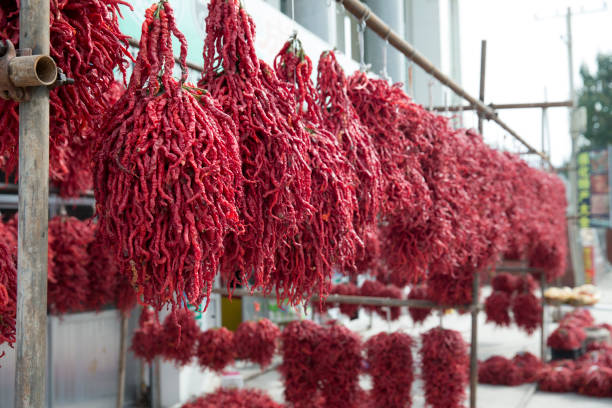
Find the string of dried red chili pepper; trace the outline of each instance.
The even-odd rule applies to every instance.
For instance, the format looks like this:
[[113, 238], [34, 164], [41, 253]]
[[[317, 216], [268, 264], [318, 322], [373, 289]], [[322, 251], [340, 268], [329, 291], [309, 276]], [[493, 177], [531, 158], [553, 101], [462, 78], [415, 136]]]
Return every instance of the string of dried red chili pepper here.
[[240, 389], [218, 388], [214, 392], [198, 398], [193, 401], [183, 404], [181, 408], [283, 408], [283, 405], [275, 402], [267, 395], [263, 391], [255, 389]]
[[[177, 28], [171, 7], [163, 1], [147, 9], [140, 42], [140, 50], [127, 91], [108, 112], [98, 132], [94, 167], [96, 207], [102, 236], [113, 248], [123, 274], [137, 287], [144, 301], [159, 309], [165, 304], [181, 307], [187, 302], [196, 305], [208, 300], [220, 258], [224, 252], [223, 240], [228, 232], [240, 230], [236, 204], [241, 182], [239, 154], [233, 121], [222, 111], [218, 103], [208, 95], [184, 83], [187, 76], [185, 62], [187, 50], [186, 40]], [[181, 45], [181, 64], [183, 71], [180, 83], [171, 77], [174, 65], [172, 35], [178, 38]]]
[[425, 397], [427, 404], [434, 408], [455, 408], [462, 407], [466, 394], [465, 386], [468, 382], [469, 360], [467, 345], [459, 332], [440, 328], [433, 328], [421, 335], [422, 345], [420, 350]]
[[233, 344], [234, 353], [237, 359], [248, 360], [260, 365], [263, 368], [267, 367], [271, 362], [275, 352], [277, 340], [280, 335], [280, 331], [278, 327], [268, 319], [262, 319], [257, 322], [249, 321], [245, 321], [239, 325], [234, 335]]
[[279, 265], [278, 250], [285, 246], [292, 246], [302, 222], [310, 217], [313, 209], [310, 204], [311, 192], [311, 171], [308, 161], [310, 140], [305, 127], [297, 115], [291, 93], [285, 83], [279, 80], [272, 69], [256, 57], [254, 43], [255, 27], [251, 18], [238, 0], [212, 0], [208, 6], [204, 52], [204, 71], [199, 85], [207, 90], [220, 101], [222, 107], [232, 118], [238, 130], [244, 185], [244, 199], [239, 202], [240, 216], [244, 224], [244, 234], [230, 234], [225, 244], [222, 272], [229, 285], [235, 284], [236, 271], [244, 285], [252, 277], [252, 288], [262, 287], [266, 293], [276, 289], [279, 301], [287, 297], [293, 305], [303, 298], [303, 291], [307, 292], [320, 281], [315, 271], [307, 270], [304, 260], [281, 260], [283, 265]]
[[353, 269], [355, 260], [356, 247], [360, 243], [353, 226], [353, 215], [358, 206], [355, 190], [355, 175], [345, 158], [336, 138], [321, 125], [322, 117], [317, 92], [311, 79], [312, 71], [312, 62], [304, 52], [301, 42], [293, 35], [285, 44], [275, 59], [274, 64], [277, 75], [289, 88], [295, 96], [297, 113], [304, 121], [310, 140], [308, 156], [312, 170], [311, 185], [312, 191], [311, 202], [315, 210], [311, 218], [304, 221], [300, 227], [300, 233], [295, 239], [294, 245], [282, 247], [278, 254], [277, 269], [293, 269], [283, 265], [300, 259], [304, 262], [307, 271], [312, 271], [305, 278], [312, 276], [316, 279], [305, 287], [319, 287], [319, 292], [325, 292], [335, 266], [339, 266], [343, 269]]
[[16, 331], [16, 325], [17, 279], [17, 244], [12, 233], [6, 225], [0, 219], [0, 345], [7, 343], [12, 347], [15, 341]]
[[[50, 182], [60, 188], [60, 195], [73, 196], [92, 187], [91, 161], [92, 129], [96, 120], [110, 105], [106, 95], [114, 81], [114, 69], [118, 69], [125, 74], [129, 53], [127, 49], [127, 37], [120, 32], [118, 20], [119, 7], [123, 5], [131, 8], [128, 2], [120, 0], [81, 0], [67, 1], [51, 0], [50, 5], [50, 55], [67, 76], [76, 80], [74, 84], [56, 88], [50, 91]], [[4, 129], [0, 134], [0, 167], [6, 176], [16, 175], [18, 168], [18, 104], [0, 99], [0, 128]], [[8, 38], [17, 46], [19, 35], [19, 0], [7, 0], [0, 4], [0, 38]]]
[[153, 309], [145, 307], [142, 311], [139, 320], [139, 326], [134, 332], [130, 348], [136, 356], [150, 363], [163, 352], [163, 343], [159, 340], [162, 333], [162, 326], [159, 321], [157, 313]]
[[171, 312], [165, 319], [162, 325], [161, 333], [157, 340], [162, 344], [161, 352], [161, 356], [168, 361], [173, 361], [178, 367], [190, 364], [195, 356], [200, 330], [195, 320], [193, 312], [187, 309], [178, 309]]
[[[326, 51], [319, 58], [317, 83], [318, 99], [322, 114], [322, 125], [336, 137], [345, 156], [357, 177], [358, 182], [355, 187], [357, 194], [359, 210], [354, 213], [353, 224], [358, 236], [365, 242], [367, 233], [376, 226], [378, 213], [383, 195], [381, 164], [370, 136], [366, 127], [362, 125], [357, 114], [350, 101], [347, 88], [348, 84], [345, 74], [332, 51]], [[357, 260], [368, 256], [363, 245], [358, 250]]]
[[413, 360], [411, 348], [415, 344], [409, 335], [401, 332], [387, 333], [383, 332], [369, 339], [365, 344], [368, 367], [368, 372], [372, 378], [373, 386], [370, 395], [371, 404], [372, 408], [400, 407], [404, 408], [412, 406], [411, 389], [414, 378]]
[[199, 335], [196, 354], [200, 367], [207, 368], [217, 372], [221, 372], [226, 367], [234, 362], [234, 342], [233, 344], [234, 333], [223, 327], [206, 330]]

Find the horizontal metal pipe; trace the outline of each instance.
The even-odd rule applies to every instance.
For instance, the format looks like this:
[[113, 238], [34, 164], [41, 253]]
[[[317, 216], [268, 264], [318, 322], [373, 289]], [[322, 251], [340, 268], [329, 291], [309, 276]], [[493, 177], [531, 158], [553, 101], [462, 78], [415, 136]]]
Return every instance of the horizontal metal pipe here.
[[[511, 109], [545, 108], [568, 107], [573, 107], [573, 102], [569, 100], [565, 101], [547, 102], [525, 103], [494, 104], [488, 104], [487, 106], [494, 110]], [[441, 112], [447, 111], [451, 112], [464, 111], [468, 111], [476, 109], [473, 105], [465, 105], [463, 106], [448, 106], [450, 107], [438, 106], [434, 107], [433, 110]]]
[[[353, 304], [379, 306], [400, 307], [404, 306], [413, 308], [432, 309], [452, 309], [465, 310], [469, 311], [475, 308], [479, 310], [481, 309], [480, 305], [441, 305], [430, 301], [411, 299], [400, 299], [377, 297], [355, 296], [340, 295], [332, 294], [323, 299], [326, 303], [335, 304]], [[254, 292], [244, 289], [236, 289], [232, 292], [232, 296], [250, 296], [276, 299], [276, 294], [265, 294], [261, 292]], [[228, 296], [230, 292], [225, 288], [216, 288], [211, 291], [216, 294]], [[309, 300], [314, 304], [323, 300], [318, 296], [314, 296]]]
[[49, 86], [55, 82], [57, 75], [57, 67], [55, 61], [50, 57], [46, 55], [34, 55], [30, 56], [21, 56], [10, 59], [9, 66], [9, 76], [10, 80], [15, 87]]
[[441, 83], [449, 88], [456, 94], [467, 101], [472, 105], [487, 119], [492, 120], [526, 147], [537, 154], [552, 167], [548, 156], [532, 147], [529, 143], [502, 121], [492, 109], [476, 98], [469, 94], [460, 86], [438, 69], [434, 64], [421, 54], [410, 44], [404, 40], [401, 36], [396, 33], [364, 4], [358, 0], [335, 0], [339, 3], [343, 4], [346, 10], [360, 20], [364, 20], [366, 25], [374, 32], [384, 39], [388, 39], [389, 44], [401, 52], [426, 72], [434, 77]]

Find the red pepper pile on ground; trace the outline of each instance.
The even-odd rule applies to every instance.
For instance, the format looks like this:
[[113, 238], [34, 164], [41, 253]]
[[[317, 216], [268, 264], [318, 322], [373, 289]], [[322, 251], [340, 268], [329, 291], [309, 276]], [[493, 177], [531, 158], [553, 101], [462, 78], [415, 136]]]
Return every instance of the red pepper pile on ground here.
[[519, 353], [511, 360], [501, 356], [492, 356], [483, 362], [479, 362], [478, 371], [478, 379], [480, 383], [500, 385], [514, 386], [539, 380], [543, 365], [539, 358], [530, 353], [525, 353]]
[[[162, 2], [147, 9], [140, 42], [140, 50], [127, 91], [107, 113], [98, 133], [94, 171], [96, 207], [100, 225], [99, 232], [105, 241], [113, 245], [115, 258], [119, 259], [121, 270], [138, 289], [143, 301], [159, 309], [166, 303], [181, 306], [186, 302], [199, 305], [208, 297], [224, 250], [223, 243], [227, 232], [240, 229], [236, 201], [241, 188], [240, 162], [234, 124], [210, 96], [186, 84], [186, 40], [178, 30], [169, 3]], [[181, 67], [183, 71], [180, 81], [173, 80], [172, 73], [174, 65], [172, 35], [178, 38], [181, 45]]]
[[275, 402], [262, 391], [254, 389], [239, 389], [219, 388], [214, 392], [198, 398], [192, 401], [182, 405], [182, 408], [282, 408], [283, 406]]
[[[127, 37], [120, 32], [118, 23], [119, 5], [129, 6], [128, 2], [120, 0], [76, 0], [72, 1], [50, 1], [50, 55], [67, 76], [75, 80], [74, 84], [59, 87], [50, 91], [50, 140], [49, 147], [50, 181], [60, 188], [60, 195], [74, 196], [92, 187], [92, 175], [91, 170], [93, 130], [99, 117], [109, 106], [107, 95], [114, 81], [113, 71], [117, 68], [125, 74], [129, 55], [127, 48]], [[7, 176], [16, 175], [18, 160], [18, 104], [11, 101], [0, 100], [0, 155], [0, 167]], [[6, 0], [0, 6], [0, 38], [10, 39], [18, 48], [19, 32], [19, 0]]]
[[469, 360], [467, 345], [458, 332], [451, 330], [439, 328], [434, 328], [421, 335], [422, 345], [420, 352], [422, 365], [422, 377], [424, 384], [425, 400], [432, 408], [461, 408], [466, 394], [465, 387], [468, 382]]
[[368, 367], [368, 371], [372, 378], [373, 387], [370, 393], [372, 408], [403, 407], [408, 407], [412, 406], [411, 393], [412, 383], [414, 379], [412, 350], [413, 340], [409, 335], [400, 332], [390, 333], [381, 333], [369, 339], [365, 344]]

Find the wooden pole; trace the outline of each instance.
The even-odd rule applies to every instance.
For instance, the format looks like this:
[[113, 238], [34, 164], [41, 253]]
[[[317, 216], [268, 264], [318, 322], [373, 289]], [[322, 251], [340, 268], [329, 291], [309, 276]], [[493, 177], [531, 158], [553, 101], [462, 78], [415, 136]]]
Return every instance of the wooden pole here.
[[542, 308], [542, 312], [541, 318], [542, 322], [541, 327], [540, 343], [541, 355], [540, 357], [542, 362], [546, 362], [547, 349], [546, 348], [546, 333], [545, 320], [546, 312], [545, 314], [546, 303], [544, 293], [545, 292], [546, 280], [545, 273], [541, 271], [540, 278], [541, 300]]
[[[15, 408], [41, 408], [45, 407], [47, 360], [47, 276], [48, 236], [48, 206], [49, 138], [49, 92], [47, 87], [33, 87], [29, 101], [21, 103], [19, 107], [19, 172], [18, 235], [18, 280], [16, 330]], [[31, 48], [34, 54], [48, 55], [50, 50], [50, 0], [20, 0], [20, 33], [19, 44], [20, 48]]]
[[124, 401], [125, 387], [126, 368], [127, 346], [128, 316], [122, 312], [120, 312], [121, 317], [120, 340], [120, 344], [118, 378], [118, 387], [117, 404], [117, 408], [123, 408]]
[[474, 275], [472, 293], [472, 303], [473, 307], [471, 313], [471, 332], [470, 355], [470, 408], [476, 408], [477, 398], [478, 372], [478, 314], [479, 294], [479, 275], [477, 271]]
[[[480, 77], [479, 100], [484, 104], [485, 90], [485, 84], [486, 62], [486, 52], [487, 44], [486, 40], [481, 40], [481, 54]], [[483, 116], [481, 112], [478, 112], [478, 130], [480, 135], [483, 135]]]

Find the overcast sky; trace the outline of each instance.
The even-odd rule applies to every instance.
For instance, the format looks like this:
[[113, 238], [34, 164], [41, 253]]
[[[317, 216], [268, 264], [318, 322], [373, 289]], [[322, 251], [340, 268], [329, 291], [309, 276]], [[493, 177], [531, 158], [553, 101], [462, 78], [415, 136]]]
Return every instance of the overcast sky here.
[[[486, 103], [542, 102], [547, 91], [549, 101], [567, 100], [569, 85], [565, 13], [569, 4], [576, 13], [572, 20], [575, 75], [575, 84], [578, 89], [581, 85], [579, 70], [583, 62], [595, 69], [597, 52], [612, 53], [612, 14], [610, 3], [604, 12], [580, 14], [580, 10], [602, 10], [604, 2], [600, 0], [574, 0], [570, 1], [550, 0], [460, 0], [461, 25], [462, 79], [464, 87], [474, 95], [478, 95], [480, 63], [480, 40], [487, 39]], [[556, 108], [548, 111], [553, 164], [559, 165], [568, 159], [570, 151], [568, 124], [568, 109]], [[539, 150], [541, 142], [541, 110], [522, 110], [518, 111], [501, 111], [500, 117]], [[488, 142], [494, 145], [504, 143], [503, 131], [496, 125], [492, 123], [485, 126], [484, 132]], [[505, 144], [509, 150], [521, 151], [520, 146], [514, 145], [508, 137]], [[474, 115], [465, 115], [465, 126], [476, 124]]]

